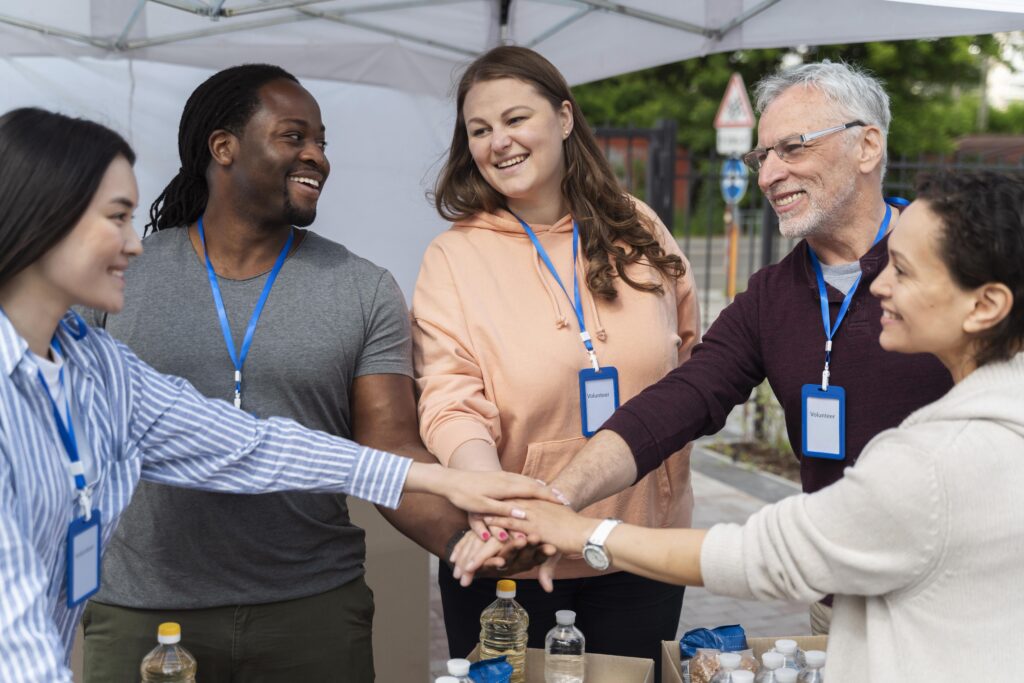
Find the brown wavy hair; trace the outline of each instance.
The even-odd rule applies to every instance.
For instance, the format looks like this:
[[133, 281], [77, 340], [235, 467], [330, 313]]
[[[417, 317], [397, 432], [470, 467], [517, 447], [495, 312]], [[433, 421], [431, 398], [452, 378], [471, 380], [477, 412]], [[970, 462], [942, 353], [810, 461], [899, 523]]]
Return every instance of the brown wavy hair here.
[[638, 282], [630, 278], [625, 269], [629, 264], [646, 263], [670, 279], [681, 278], [686, 268], [678, 255], [666, 253], [657, 240], [650, 220], [639, 212], [631, 198], [621, 187], [561, 73], [540, 54], [524, 47], [502, 46], [491, 50], [469, 65], [458, 84], [456, 100], [457, 114], [449, 155], [437, 181], [433, 197], [438, 213], [447, 221], [463, 221], [480, 212], [491, 212], [506, 207], [506, 198], [489, 185], [480, 173], [470, 153], [463, 108], [467, 93], [477, 83], [510, 77], [530, 85], [557, 110], [565, 100], [571, 104], [574, 127], [562, 145], [566, 166], [560, 189], [579, 225], [582, 249], [587, 259], [587, 285], [594, 294], [608, 300], [616, 299], [615, 277], [620, 278], [636, 290], [664, 293], [661, 284]]

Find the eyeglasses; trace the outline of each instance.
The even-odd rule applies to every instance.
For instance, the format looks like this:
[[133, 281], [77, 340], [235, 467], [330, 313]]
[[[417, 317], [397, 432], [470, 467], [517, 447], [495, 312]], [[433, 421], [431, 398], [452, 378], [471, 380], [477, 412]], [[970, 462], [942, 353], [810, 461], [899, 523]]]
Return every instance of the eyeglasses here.
[[868, 125], [861, 121], [857, 120], [845, 124], [806, 134], [787, 137], [781, 140], [771, 147], [765, 148], [756, 148], [742, 156], [742, 160], [754, 173], [758, 173], [767, 158], [769, 151], [774, 150], [781, 161], [792, 162], [797, 161], [802, 155], [808, 143], [853, 127]]

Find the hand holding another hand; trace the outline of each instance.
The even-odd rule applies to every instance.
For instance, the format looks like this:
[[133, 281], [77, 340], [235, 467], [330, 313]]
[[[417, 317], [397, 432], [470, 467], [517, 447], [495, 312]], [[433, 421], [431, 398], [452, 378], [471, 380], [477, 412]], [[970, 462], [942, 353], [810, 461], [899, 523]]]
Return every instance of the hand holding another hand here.
[[524, 514], [506, 517], [495, 515], [486, 515], [483, 520], [489, 525], [495, 525], [526, 534], [530, 543], [548, 543], [553, 545], [562, 553], [580, 553], [584, 545], [600, 521], [580, 515], [562, 503], [536, 499], [530, 500], [521, 499], [505, 501]]
[[545, 544], [529, 544], [523, 534], [513, 534], [508, 540], [503, 542], [492, 536], [486, 542], [474, 533], [466, 533], [455, 547], [448, 560], [453, 566], [453, 575], [464, 587], [469, 585], [476, 576], [506, 576], [528, 571], [545, 561], [556, 552], [555, 547]]

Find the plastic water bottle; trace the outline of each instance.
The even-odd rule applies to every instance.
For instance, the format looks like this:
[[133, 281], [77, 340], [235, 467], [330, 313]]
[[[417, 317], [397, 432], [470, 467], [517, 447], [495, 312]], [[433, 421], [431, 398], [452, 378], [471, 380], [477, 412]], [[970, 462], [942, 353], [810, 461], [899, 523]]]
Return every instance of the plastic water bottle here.
[[711, 679], [710, 683], [733, 683], [733, 675], [740, 666], [742, 659], [741, 655], [737, 653], [722, 653], [718, 655], [719, 669]]
[[140, 669], [142, 683], [195, 683], [196, 679], [197, 664], [195, 658], [180, 644], [181, 630], [179, 623], [169, 622], [158, 625], [158, 646], [143, 659]]
[[804, 668], [805, 664], [804, 652], [800, 650], [795, 640], [787, 639], [775, 640], [775, 647], [773, 651], [781, 653], [785, 658], [784, 668], [794, 669], [798, 672]]
[[473, 683], [469, 675], [471, 663], [465, 659], [450, 659], [447, 663], [447, 668], [448, 676], [453, 680], [449, 682], [444, 683]]
[[732, 671], [731, 678], [731, 683], [754, 683], [755, 677], [753, 672], [743, 669]]
[[585, 672], [585, 637], [574, 625], [576, 614], [570, 610], [558, 610], [556, 614], [556, 625], [547, 633], [545, 641], [545, 664], [544, 675], [545, 683], [583, 683]]
[[459, 683], [459, 679], [449, 675], [445, 675], [435, 679], [435, 683]]
[[826, 661], [826, 652], [818, 650], [812, 650], [806, 652], [805, 656], [806, 664], [805, 668], [800, 673], [797, 679], [799, 683], [823, 683], [824, 679], [822, 670]]
[[510, 683], [526, 683], [526, 653], [529, 619], [527, 612], [514, 599], [516, 592], [516, 583], [510, 579], [497, 581], [496, 600], [481, 613], [480, 659], [484, 660], [505, 655], [506, 661], [514, 667]]
[[783, 667], [776, 670], [775, 673], [777, 683], [797, 683], [798, 672], [794, 669]]
[[770, 651], [762, 654], [762, 666], [755, 679], [755, 683], [779, 683], [775, 675], [777, 670], [783, 668], [785, 664], [785, 657], [780, 652]]

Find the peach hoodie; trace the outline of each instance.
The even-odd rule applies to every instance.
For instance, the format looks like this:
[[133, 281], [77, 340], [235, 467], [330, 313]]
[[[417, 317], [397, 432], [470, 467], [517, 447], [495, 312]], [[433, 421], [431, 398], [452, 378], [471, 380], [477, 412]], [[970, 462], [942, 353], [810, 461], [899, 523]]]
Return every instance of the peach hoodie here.
[[[428, 449], [446, 466], [454, 450], [469, 440], [480, 439], [496, 445], [502, 468], [550, 482], [587, 442], [582, 435], [578, 372], [589, 365], [572, 305], [552, 277], [516, 218], [504, 210], [494, 214], [479, 214], [440, 235], [427, 247], [412, 302], [414, 362], [419, 390], [420, 433]], [[576, 263], [585, 320], [600, 363], [618, 368], [622, 404], [687, 359], [700, 334], [697, 298], [688, 262], [686, 275], [673, 284], [647, 265], [630, 266], [630, 276], [639, 281], [663, 281], [664, 295], [638, 291], [620, 281], [617, 300], [594, 299], [584, 279], [584, 259]], [[632, 523], [656, 527], [689, 527], [693, 505], [687, 446], [631, 488], [582, 511], [594, 517], [616, 517]], [[531, 225], [572, 296], [572, 219], [567, 215], [553, 226]], [[677, 244], [650, 208], [635, 199], [637, 208], [654, 221], [658, 238], [666, 252], [683, 256]], [[572, 578], [597, 574], [576, 555], [563, 559], [559, 567], [559, 578]]]

